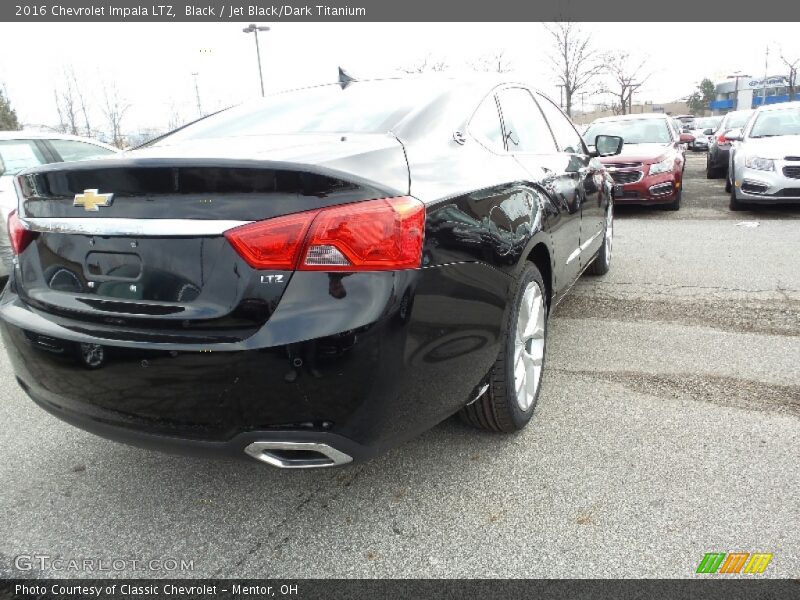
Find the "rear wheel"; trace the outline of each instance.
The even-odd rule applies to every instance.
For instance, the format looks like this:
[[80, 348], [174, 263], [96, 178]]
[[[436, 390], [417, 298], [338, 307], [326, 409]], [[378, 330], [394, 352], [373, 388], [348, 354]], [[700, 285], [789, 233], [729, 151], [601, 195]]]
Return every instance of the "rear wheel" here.
[[538, 400], [545, 355], [548, 311], [544, 284], [541, 274], [534, 264], [528, 264], [520, 275], [519, 283], [505, 329], [500, 353], [490, 373], [488, 390], [474, 402], [463, 409], [460, 414], [463, 420], [478, 428], [499, 432], [513, 432], [522, 429], [531, 418]]
[[726, 177], [725, 187], [725, 191], [729, 193], [731, 192], [732, 186], [730, 179], [731, 178]]
[[609, 272], [611, 264], [612, 249], [613, 243], [613, 205], [609, 204], [606, 213], [606, 218], [604, 234], [604, 241], [602, 246], [591, 266], [589, 267], [588, 272], [593, 275], [604, 275]]

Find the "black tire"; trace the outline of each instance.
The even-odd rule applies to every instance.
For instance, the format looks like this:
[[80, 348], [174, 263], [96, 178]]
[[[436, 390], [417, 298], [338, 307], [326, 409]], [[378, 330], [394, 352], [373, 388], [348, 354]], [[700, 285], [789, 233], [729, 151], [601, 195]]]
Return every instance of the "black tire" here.
[[670, 211], [675, 211], [679, 210], [681, 202], [682, 196], [682, 189], [679, 189], [675, 198], [673, 201], [667, 204], [663, 205], [663, 210]]
[[538, 286], [545, 306], [544, 329], [544, 357], [546, 357], [547, 325], [548, 310], [546, 300], [546, 290], [541, 274], [534, 264], [528, 263], [518, 279], [511, 309], [504, 327], [501, 350], [489, 375], [489, 388], [481, 397], [461, 410], [459, 414], [462, 420], [477, 428], [490, 431], [510, 433], [521, 430], [531, 419], [541, 391], [541, 373], [533, 401], [527, 410], [522, 410], [517, 401], [514, 386], [514, 357], [516, 326], [524, 292], [532, 281]]
[[717, 179], [721, 178], [723, 174], [722, 169], [718, 168], [714, 168], [710, 166], [710, 163], [707, 159], [706, 174], [706, 179]]
[[732, 185], [730, 180], [727, 176], [726, 178], [725, 187], [725, 192], [730, 194]]
[[747, 204], [743, 203], [738, 200], [736, 196], [735, 187], [731, 187], [730, 190], [729, 209], [732, 211], [739, 211], [744, 210], [748, 208]]
[[[610, 205], [606, 214], [606, 224], [604, 228], [604, 239], [600, 250], [592, 263], [587, 270], [588, 275], [601, 276], [607, 274], [610, 270], [613, 245], [613, 205]], [[608, 231], [609, 221], [611, 225], [611, 236]]]

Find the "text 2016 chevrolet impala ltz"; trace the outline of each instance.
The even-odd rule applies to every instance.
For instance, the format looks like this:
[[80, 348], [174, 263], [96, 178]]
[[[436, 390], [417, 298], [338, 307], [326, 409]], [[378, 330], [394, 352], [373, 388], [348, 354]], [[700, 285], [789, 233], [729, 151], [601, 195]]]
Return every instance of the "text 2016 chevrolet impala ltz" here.
[[505, 432], [520, 430], [530, 420], [540, 391], [550, 311], [585, 269], [603, 275], [610, 267], [613, 225], [613, 183], [596, 156], [620, 152], [622, 139], [600, 135], [592, 155], [571, 123], [550, 100], [520, 83], [384, 80], [335, 84], [284, 93], [213, 115], [140, 149], [113, 158], [37, 167], [16, 177], [21, 204], [8, 221], [16, 258], [14, 272], [0, 302], [2, 333], [19, 383], [37, 404], [66, 421], [100, 435], [138, 445], [249, 456], [283, 468], [332, 466], [366, 458], [420, 433], [458, 411], [476, 427]]

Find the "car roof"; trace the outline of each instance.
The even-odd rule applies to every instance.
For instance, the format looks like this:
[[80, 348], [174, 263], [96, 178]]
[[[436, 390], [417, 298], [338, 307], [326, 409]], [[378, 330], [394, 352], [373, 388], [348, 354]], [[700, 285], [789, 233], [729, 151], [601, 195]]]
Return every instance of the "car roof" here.
[[768, 104], [757, 108], [755, 112], [767, 112], [775, 110], [792, 109], [796, 108], [800, 108], [800, 101], [794, 101], [790, 102], [786, 102], [773, 104]]
[[666, 120], [672, 118], [662, 113], [637, 113], [631, 114], [596, 118], [591, 124], [598, 123], [626, 120], [657, 119]]
[[731, 111], [725, 114], [724, 117], [728, 117], [735, 114], [741, 114], [752, 113], [756, 110], [751, 108], [752, 109], [744, 109], [735, 111]]

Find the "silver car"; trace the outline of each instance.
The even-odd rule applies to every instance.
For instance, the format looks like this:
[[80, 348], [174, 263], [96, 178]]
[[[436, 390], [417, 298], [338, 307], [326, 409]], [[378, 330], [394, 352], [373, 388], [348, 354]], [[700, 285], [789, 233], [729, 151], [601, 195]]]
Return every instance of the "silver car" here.
[[743, 129], [736, 129], [726, 133], [726, 137], [737, 142], [731, 152], [730, 163], [730, 210], [741, 210], [749, 204], [784, 203], [800, 203], [800, 101], [770, 105], [759, 107]]
[[13, 182], [13, 176], [25, 169], [47, 163], [62, 162], [102, 157], [120, 151], [113, 147], [91, 139], [54, 133], [19, 131], [0, 131], [0, 216], [2, 220], [0, 227], [0, 279], [5, 279], [9, 275], [12, 257], [6, 224], [10, 213], [17, 208], [17, 197]]

